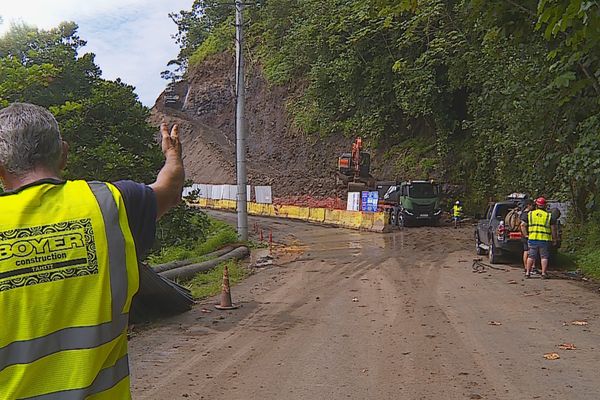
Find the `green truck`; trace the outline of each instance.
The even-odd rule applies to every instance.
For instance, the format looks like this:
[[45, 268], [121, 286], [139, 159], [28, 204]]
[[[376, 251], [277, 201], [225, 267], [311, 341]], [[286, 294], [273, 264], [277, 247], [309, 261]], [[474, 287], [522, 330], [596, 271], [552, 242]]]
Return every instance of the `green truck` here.
[[438, 225], [442, 214], [440, 195], [441, 194], [440, 185], [431, 180], [414, 180], [404, 182], [391, 186], [384, 196], [384, 203], [391, 214], [391, 224], [399, 227], [425, 224], [434, 226]]

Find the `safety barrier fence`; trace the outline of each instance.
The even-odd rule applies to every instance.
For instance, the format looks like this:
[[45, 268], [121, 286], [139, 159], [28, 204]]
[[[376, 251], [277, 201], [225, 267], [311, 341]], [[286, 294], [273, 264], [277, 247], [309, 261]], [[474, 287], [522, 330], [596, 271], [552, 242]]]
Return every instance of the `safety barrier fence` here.
[[[197, 197], [202, 199], [223, 200], [236, 200], [238, 196], [238, 185], [223, 184], [219, 185], [215, 184], [195, 184], [183, 188], [182, 198], [185, 198], [193, 194]], [[257, 203], [272, 204], [272, 190], [271, 186], [255, 186], [247, 185], [246, 189], [247, 201], [254, 201]]]
[[[386, 232], [390, 230], [389, 215], [383, 212], [371, 212], [349, 211], [333, 209], [303, 207], [290, 205], [282, 205], [264, 204], [248, 202], [247, 207], [249, 215], [284, 218], [337, 226], [353, 229], [377, 232]], [[219, 200], [200, 198], [191, 204], [203, 208], [232, 211], [236, 211], [237, 207], [235, 200]]]

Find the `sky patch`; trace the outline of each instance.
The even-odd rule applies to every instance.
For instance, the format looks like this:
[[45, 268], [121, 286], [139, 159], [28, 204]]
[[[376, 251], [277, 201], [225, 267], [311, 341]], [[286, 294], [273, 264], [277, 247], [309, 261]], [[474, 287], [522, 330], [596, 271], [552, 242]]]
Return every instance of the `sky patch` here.
[[0, 34], [6, 31], [12, 22], [23, 22], [44, 29], [53, 28], [63, 21], [75, 21], [79, 26], [79, 36], [88, 42], [82, 52], [92, 52], [96, 54], [95, 60], [102, 70], [104, 78], [113, 80], [119, 78], [136, 88], [136, 92], [144, 105], [151, 106], [168, 83], [160, 77], [160, 72], [166, 69], [167, 62], [177, 56], [179, 50], [171, 36], [177, 31], [175, 24], [168, 18], [168, 13], [191, 8], [193, 0], [98, 0], [94, 1], [68, 0], [31, 0], [1, 1], [0, 14], [4, 21], [0, 28]]

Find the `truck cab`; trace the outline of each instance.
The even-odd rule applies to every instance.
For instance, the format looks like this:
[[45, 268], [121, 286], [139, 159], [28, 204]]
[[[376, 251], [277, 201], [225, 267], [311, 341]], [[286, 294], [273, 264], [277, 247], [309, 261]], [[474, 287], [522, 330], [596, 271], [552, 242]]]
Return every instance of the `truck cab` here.
[[438, 225], [441, 217], [440, 192], [440, 186], [432, 181], [426, 180], [416, 180], [404, 182], [390, 187], [384, 197], [384, 201], [394, 204], [391, 210], [391, 220], [392, 224], [400, 226], [405, 226], [421, 224]]

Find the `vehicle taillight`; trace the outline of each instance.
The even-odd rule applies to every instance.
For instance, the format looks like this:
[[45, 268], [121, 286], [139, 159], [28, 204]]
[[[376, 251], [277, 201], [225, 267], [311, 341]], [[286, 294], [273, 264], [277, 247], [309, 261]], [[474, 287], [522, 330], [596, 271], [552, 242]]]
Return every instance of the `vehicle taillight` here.
[[501, 221], [498, 226], [497, 231], [498, 240], [505, 240], [506, 229], [503, 221]]

